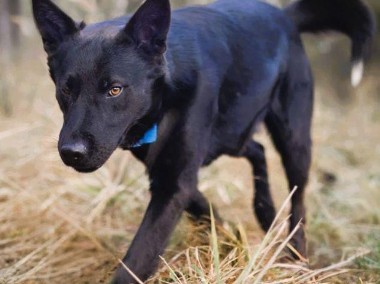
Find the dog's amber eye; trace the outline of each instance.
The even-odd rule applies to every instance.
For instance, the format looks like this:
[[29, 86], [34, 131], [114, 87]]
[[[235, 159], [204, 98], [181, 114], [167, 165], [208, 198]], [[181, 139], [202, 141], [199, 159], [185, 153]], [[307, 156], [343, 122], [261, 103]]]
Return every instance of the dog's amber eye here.
[[122, 87], [116, 86], [114, 87], [113, 87], [110, 89], [108, 94], [110, 95], [108, 96], [114, 97], [118, 96], [122, 93], [123, 89]]

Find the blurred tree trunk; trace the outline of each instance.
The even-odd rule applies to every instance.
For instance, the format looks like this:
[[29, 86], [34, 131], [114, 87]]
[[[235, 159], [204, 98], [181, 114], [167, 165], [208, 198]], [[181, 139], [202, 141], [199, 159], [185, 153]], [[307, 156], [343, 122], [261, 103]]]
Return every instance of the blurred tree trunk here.
[[17, 17], [20, 17], [21, 11], [21, 4], [20, 0], [0, 0], [0, 62], [1, 66], [0, 73], [0, 110], [6, 114], [11, 114], [11, 105], [9, 97], [9, 80], [12, 64], [17, 55], [20, 45], [20, 30], [18, 24]]
[[21, 4], [20, 0], [8, 0], [9, 4], [10, 20], [11, 33], [12, 45], [13, 48], [19, 49], [20, 41], [20, 28], [18, 24], [18, 20], [21, 16]]
[[9, 114], [11, 110], [10, 105], [8, 93], [8, 88], [7, 71], [10, 65], [10, 59], [12, 46], [11, 27], [11, 20], [9, 2], [8, 0], [1, 0], [0, 3], [0, 65], [2, 66], [0, 70], [0, 107], [2, 112]]
[[11, 57], [14, 52], [18, 49], [20, 42], [20, 31], [17, 20], [21, 15], [21, 7], [20, 0], [0, 0], [0, 39], [1, 57]]
[[10, 8], [8, 0], [1, 0], [0, 3], [0, 40], [1, 60], [5, 60], [4, 59], [10, 56], [12, 38], [11, 35], [12, 33]]

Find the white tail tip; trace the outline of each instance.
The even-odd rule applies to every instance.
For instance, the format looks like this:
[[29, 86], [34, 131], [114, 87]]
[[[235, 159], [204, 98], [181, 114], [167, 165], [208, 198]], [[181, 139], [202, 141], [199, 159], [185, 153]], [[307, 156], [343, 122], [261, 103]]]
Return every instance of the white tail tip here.
[[360, 83], [362, 81], [364, 70], [364, 63], [362, 59], [361, 61], [353, 63], [351, 74], [351, 83], [353, 87], [357, 87]]

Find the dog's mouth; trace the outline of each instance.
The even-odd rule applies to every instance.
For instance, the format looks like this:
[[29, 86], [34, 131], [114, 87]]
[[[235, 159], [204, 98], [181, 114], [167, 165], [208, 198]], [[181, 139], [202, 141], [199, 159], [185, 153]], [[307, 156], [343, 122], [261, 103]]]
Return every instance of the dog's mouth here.
[[80, 163], [73, 163], [75, 162], [68, 163], [66, 160], [65, 162], [62, 158], [63, 163], [67, 166], [72, 168], [76, 171], [82, 173], [89, 173], [94, 172], [100, 168], [105, 163], [100, 163], [99, 165], [93, 164], [89, 165], [91, 164], [85, 165], [87, 164], [82, 162]]
[[94, 172], [99, 169], [102, 165], [94, 167], [82, 167], [70, 166], [73, 168], [78, 172], [81, 173], [90, 173]]
[[[134, 146], [141, 136], [142, 135], [138, 129], [139, 123], [137, 119], [136, 121], [127, 127], [123, 133], [123, 134], [119, 140], [118, 145], [121, 149], [128, 150], [132, 148]], [[137, 132], [136, 130], [137, 127]]]
[[154, 126], [157, 127], [157, 123], [156, 122], [152, 122], [146, 123], [141, 121], [141, 119], [137, 119], [134, 123], [127, 127], [123, 133], [123, 134], [119, 140], [118, 145], [121, 149], [128, 150], [139, 147], [143, 144], [149, 144], [153, 142], [151, 142], [147, 143], [143, 141], [144, 136], [154, 128]]

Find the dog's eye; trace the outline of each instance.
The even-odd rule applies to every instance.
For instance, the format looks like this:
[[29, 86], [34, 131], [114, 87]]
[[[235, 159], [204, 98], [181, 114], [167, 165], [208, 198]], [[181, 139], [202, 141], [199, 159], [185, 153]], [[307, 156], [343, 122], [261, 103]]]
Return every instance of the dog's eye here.
[[109, 96], [113, 97], [117, 97], [118, 96], [122, 93], [123, 89], [123, 88], [119, 86], [114, 86], [116, 87], [112, 87], [109, 91], [109, 93], [108, 91]]

